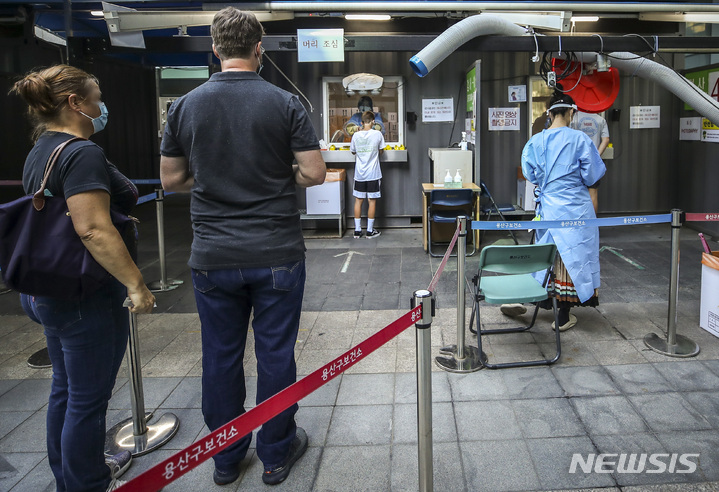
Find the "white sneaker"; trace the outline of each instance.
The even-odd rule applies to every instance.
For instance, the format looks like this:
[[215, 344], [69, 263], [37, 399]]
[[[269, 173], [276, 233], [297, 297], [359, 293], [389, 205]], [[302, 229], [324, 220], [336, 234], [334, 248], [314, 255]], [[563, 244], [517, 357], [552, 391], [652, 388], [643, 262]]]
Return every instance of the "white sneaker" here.
[[108, 492], [113, 491], [119, 488], [127, 483], [127, 482], [122, 480], [116, 479], [112, 479], [112, 480], [108, 486], [107, 491]]
[[500, 307], [500, 311], [505, 315], [510, 317], [514, 317], [525, 314], [528, 310], [521, 304], [502, 304]]

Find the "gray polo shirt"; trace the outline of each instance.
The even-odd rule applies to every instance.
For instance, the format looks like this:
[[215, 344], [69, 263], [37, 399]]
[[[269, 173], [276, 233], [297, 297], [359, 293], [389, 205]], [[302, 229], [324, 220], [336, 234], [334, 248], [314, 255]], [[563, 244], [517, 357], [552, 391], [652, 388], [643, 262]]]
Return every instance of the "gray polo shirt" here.
[[213, 74], [208, 81], [174, 102], [169, 111], [161, 149], [161, 155], [172, 157], [183, 156], [188, 159], [194, 180], [191, 196], [191, 212], [194, 234], [189, 266], [204, 270], [277, 266], [304, 258], [305, 247], [301, 230], [292, 166], [293, 152], [320, 149], [316, 134], [307, 114], [297, 97], [269, 83], [253, 72], [223, 72]]

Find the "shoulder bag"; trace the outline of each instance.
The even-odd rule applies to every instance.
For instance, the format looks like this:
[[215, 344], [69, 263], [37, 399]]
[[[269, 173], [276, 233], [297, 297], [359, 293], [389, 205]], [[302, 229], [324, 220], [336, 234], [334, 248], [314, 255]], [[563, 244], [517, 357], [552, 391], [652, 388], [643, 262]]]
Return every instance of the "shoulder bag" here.
[[[57, 146], [51, 154], [46, 165], [40, 189], [35, 193], [4, 204], [0, 204], [0, 267], [3, 279], [7, 287], [29, 295], [54, 297], [58, 299], [75, 300], [86, 298], [102, 286], [111, 276], [92, 256], [75, 231], [64, 197], [44, 195], [49, 176], [64, 148], [73, 141], [84, 140], [80, 138], [73, 138]], [[126, 229], [133, 220], [110, 209], [112, 221], [123, 237]]]

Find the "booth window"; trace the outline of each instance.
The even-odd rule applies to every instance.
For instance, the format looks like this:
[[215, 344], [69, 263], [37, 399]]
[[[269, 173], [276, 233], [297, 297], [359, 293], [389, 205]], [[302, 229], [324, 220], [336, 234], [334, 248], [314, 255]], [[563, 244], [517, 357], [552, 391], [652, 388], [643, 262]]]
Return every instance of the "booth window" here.
[[322, 79], [323, 99], [323, 138], [329, 144], [344, 144], [348, 147], [351, 140], [351, 130], [347, 131], [347, 125], [353, 115], [359, 112], [358, 105], [360, 98], [365, 97], [371, 98], [374, 113], [379, 113], [385, 129], [384, 137], [387, 145], [404, 145], [404, 90], [401, 76], [383, 77], [383, 85], [379, 91], [364, 91], [348, 93], [342, 83], [343, 77], [326, 77]]

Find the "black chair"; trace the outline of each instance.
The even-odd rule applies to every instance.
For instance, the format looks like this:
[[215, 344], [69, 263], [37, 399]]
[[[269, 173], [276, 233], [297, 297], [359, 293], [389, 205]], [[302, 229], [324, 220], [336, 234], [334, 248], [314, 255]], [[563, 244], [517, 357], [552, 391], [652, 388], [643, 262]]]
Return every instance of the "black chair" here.
[[[491, 194], [486, 184], [483, 180], [480, 180], [480, 200], [484, 199], [484, 203], [480, 204], [480, 210], [482, 214], [486, 214], [488, 221], [493, 212], [499, 215], [499, 216], [502, 221], [506, 221], [506, 219], [502, 212], [510, 212], [516, 210], [513, 204], [497, 204]], [[513, 231], [509, 230], [515, 245], [519, 244], [517, 239]]]
[[[456, 224], [456, 217], [463, 216], [467, 217], [467, 227], [468, 231], [466, 237], [469, 243], [472, 233], [470, 226], [473, 217], [474, 203], [474, 191], [470, 189], [444, 189], [430, 191], [427, 212], [428, 228], [428, 250], [431, 256], [436, 257], [441, 257], [445, 253], [439, 254], [435, 254], [432, 249], [433, 240], [432, 235], [433, 224]], [[472, 256], [475, 252], [474, 242], [472, 241], [471, 253], [467, 252], [467, 256]], [[449, 244], [448, 241], [443, 244]]]

